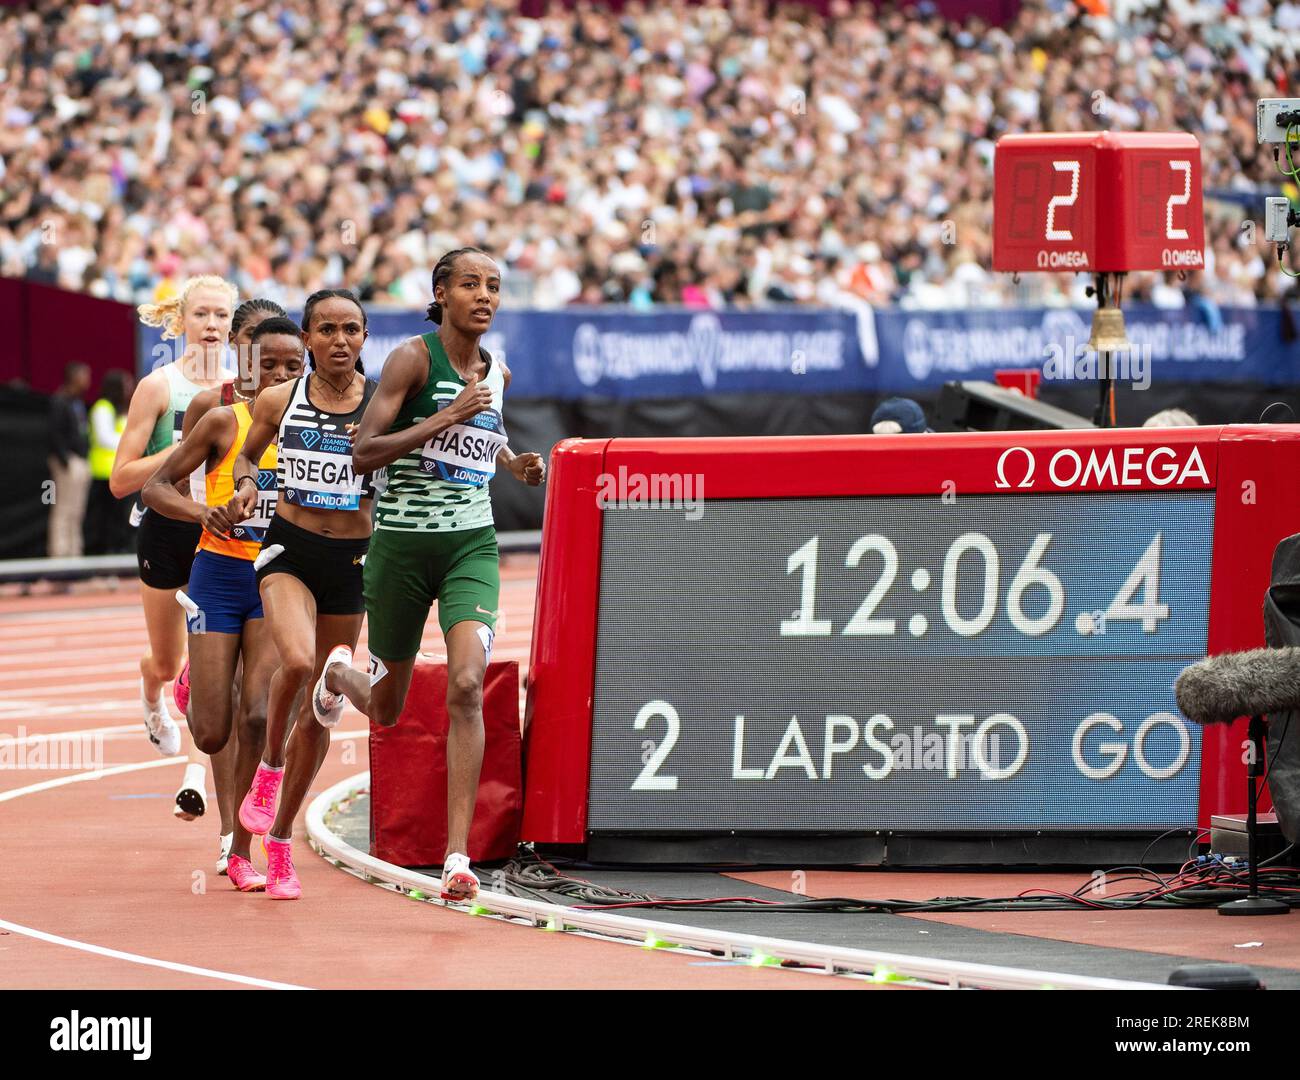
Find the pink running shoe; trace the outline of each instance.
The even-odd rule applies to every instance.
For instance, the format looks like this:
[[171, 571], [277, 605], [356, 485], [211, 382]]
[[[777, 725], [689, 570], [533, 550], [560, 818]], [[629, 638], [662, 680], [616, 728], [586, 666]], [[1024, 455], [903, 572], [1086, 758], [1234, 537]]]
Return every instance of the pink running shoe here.
[[190, 696], [190, 665], [188, 656], [183, 667], [172, 685], [173, 699], [182, 716], [185, 717]]
[[291, 842], [278, 840], [268, 836], [265, 842], [268, 858], [268, 867], [266, 883], [266, 892], [269, 898], [289, 900], [298, 899], [303, 891], [293, 865], [291, 851]]
[[239, 813], [240, 823], [253, 835], [264, 835], [268, 833], [274, 823], [276, 798], [284, 776], [284, 767], [274, 770], [261, 761], [249, 789], [240, 806]]
[[228, 859], [228, 867], [227, 872], [232, 884], [241, 892], [251, 892], [262, 891], [266, 888], [267, 882], [266, 877], [257, 872], [249, 860], [240, 856], [231, 854]]

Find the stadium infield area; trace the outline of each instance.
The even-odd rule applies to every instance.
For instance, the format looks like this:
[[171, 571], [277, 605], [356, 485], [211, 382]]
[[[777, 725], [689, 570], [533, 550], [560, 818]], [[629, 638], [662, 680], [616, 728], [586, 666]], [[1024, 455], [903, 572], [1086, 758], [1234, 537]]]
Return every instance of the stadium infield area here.
[[[587, 896], [511, 888], [516, 913], [493, 911], [499, 876], [484, 870], [485, 902], [475, 911], [419, 902], [349, 854], [367, 849], [367, 731], [357, 713], [344, 715], [313, 794], [346, 791], [319, 815], [325, 834], [341, 846], [326, 859], [312, 853], [313, 815], [296, 834], [305, 897], [292, 906], [238, 893], [213, 868], [217, 845], [215, 812], [193, 824], [173, 820], [169, 803], [183, 758], [159, 759], [140, 731], [135, 671], [145, 629], [133, 588], [0, 600], [0, 834], [4, 839], [4, 872], [0, 879], [0, 986], [13, 989], [468, 988], [856, 989], [998, 984], [1008, 970], [1020, 973], [1009, 985], [1164, 984], [1175, 969], [1195, 962], [1248, 963], [1268, 988], [1300, 988], [1300, 924], [1288, 918], [1249, 921], [1220, 918], [1213, 909], [915, 913], [761, 910], [821, 898], [1012, 897], [1026, 892], [1073, 893], [1090, 880], [1087, 871], [848, 871], [780, 869], [629, 870], [560, 863], [559, 872], [591, 886]], [[495, 656], [527, 664], [536, 564], [532, 555], [511, 555], [503, 566], [504, 621]], [[611, 934], [583, 922], [608, 913], [643, 920], [655, 930]], [[615, 893], [697, 901], [645, 909], [616, 900]], [[745, 910], [697, 910], [699, 901], [730, 897], [762, 901]], [[519, 916], [532, 902], [569, 908], [573, 919]], [[770, 956], [733, 943], [751, 938], [779, 942]], [[843, 957], [898, 956], [893, 966], [843, 962]], [[424, 648], [437, 653], [437, 627], [432, 619]]]

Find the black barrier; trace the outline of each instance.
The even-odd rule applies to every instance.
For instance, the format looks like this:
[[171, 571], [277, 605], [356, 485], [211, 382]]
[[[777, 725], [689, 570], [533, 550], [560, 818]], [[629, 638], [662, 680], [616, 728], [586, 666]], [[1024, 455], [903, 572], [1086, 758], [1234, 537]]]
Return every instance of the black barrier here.
[[47, 463], [50, 397], [25, 389], [0, 386], [0, 429], [6, 433], [4, 468], [0, 469], [0, 555], [11, 558], [32, 557], [46, 554], [47, 524], [51, 501], [55, 496]]

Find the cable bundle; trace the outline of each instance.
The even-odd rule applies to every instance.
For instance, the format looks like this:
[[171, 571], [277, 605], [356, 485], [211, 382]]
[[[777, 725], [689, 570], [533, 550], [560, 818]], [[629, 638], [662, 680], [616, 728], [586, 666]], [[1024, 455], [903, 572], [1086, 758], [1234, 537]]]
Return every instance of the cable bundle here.
[[[1247, 893], [1247, 861], [1212, 855], [1189, 858], [1174, 875], [1166, 878], [1141, 866], [1123, 866], [1107, 870], [1100, 881], [1094, 876], [1072, 893], [1030, 889], [1009, 897], [941, 897], [925, 900], [818, 898], [785, 902], [748, 896], [697, 898], [669, 897], [618, 890], [564, 873], [531, 851], [507, 864], [502, 871], [504, 888], [515, 896], [591, 910], [690, 908], [705, 911], [755, 911], [779, 913], [875, 914], [903, 914], [951, 912], [1082, 911], [1212, 907]], [[1260, 894], [1279, 899], [1294, 907], [1300, 906], [1300, 867], [1268, 865], [1290, 854], [1290, 847], [1260, 865]]]

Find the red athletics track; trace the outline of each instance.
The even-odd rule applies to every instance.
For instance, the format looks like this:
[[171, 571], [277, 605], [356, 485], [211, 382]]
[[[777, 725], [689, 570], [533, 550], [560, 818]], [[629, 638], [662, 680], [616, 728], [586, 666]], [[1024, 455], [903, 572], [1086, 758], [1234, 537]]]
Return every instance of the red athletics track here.
[[[171, 817], [171, 800], [182, 772], [182, 758], [163, 762], [145, 739], [138, 701], [138, 661], [146, 639], [133, 581], [116, 591], [0, 600], [0, 751], [0, 836], [0, 930], [0, 985], [9, 988], [234, 988], [267, 982], [314, 988], [594, 988], [861, 989], [871, 985], [837, 978], [712, 962], [494, 922], [406, 899], [333, 868], [312, 852], [300, 827], [294, 848], [305, 896], [297, 902], [274, 902], [259, 894], [241, 895], [213, 871], [219, 831], [214, 799], [205, 818], [187, 824]], [[13, 754], [36, 745], [13, 743], [21, 726], [27, 737], [100, 729], [105, 776], [32, 791], [31, 786], [71, 778], [77, 772], [13, 768]], [[537, 561], [531, 556], [509, 556], [503, 563], [503, 619], [493, 655], [527, 663]], [[368, 768], [364, 720], [349, 709], [316, 785], [315, 791]], [[436, 619], [430, 619], [425, 651], [441, 652]], [[35, 939], [17, 927], [66, 940]], [[125, 956], [95, 954], [86, 947], [116, 950]]]

